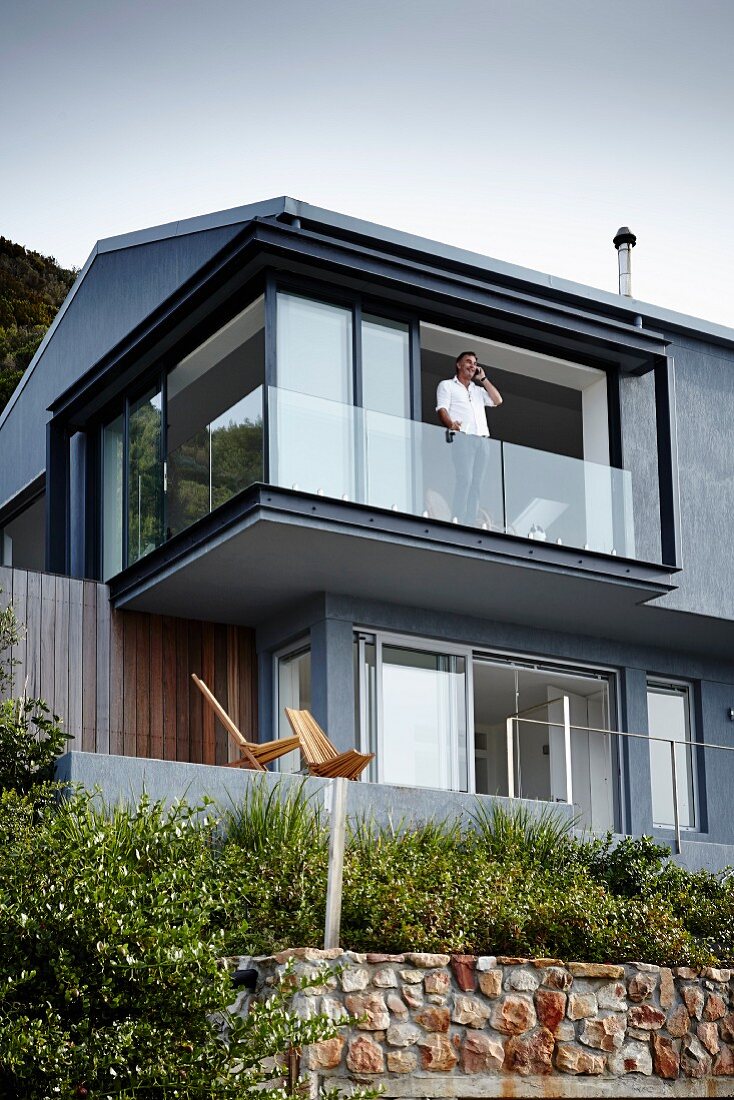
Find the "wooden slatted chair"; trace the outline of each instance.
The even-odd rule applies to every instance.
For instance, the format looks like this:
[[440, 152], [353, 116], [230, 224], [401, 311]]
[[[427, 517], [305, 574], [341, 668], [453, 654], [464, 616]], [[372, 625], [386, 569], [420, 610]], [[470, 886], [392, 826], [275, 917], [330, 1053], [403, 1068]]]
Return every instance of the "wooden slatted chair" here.
[[267, 764], [289, 752], [300, 748], [300, 742], [297, 737], [285, 738], [263, 743], [248, 742], [239, 729], [205, 683], [196, 674], [192, 673], [192, 679], [208, 704], [229, 734], [241, 754], [239, 759], [228, 763], [227, 766], [248, 768], [253, 770], [264, 771]]
[[289, 722], [300, 743], [302, 753], [309, 771], [312, 775], [329, 778], [343, 777], [355, 781], [374, 758], [374, 754], [364, 754], [353, 749], [340, 753], [336, 748], [308, 710], [297, 710], [285, 707], [285, 712]]

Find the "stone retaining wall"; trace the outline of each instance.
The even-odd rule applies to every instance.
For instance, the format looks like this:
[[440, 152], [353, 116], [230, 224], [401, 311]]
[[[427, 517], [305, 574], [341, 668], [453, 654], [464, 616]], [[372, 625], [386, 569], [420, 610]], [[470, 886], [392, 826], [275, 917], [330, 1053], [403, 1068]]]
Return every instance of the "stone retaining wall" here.
[[324, 983], [294, 996], [298, 1013], [324, 1012], [335, 1019], [353, 1017], [337, 1038], [304, 1051], [304, 1067], [326, 1080], [324, 1084], [348, 1089], [351, 1082], [379, 1084], [387, 1097], [539, 1097], [734, 1096], [734, 980], [730, 970], [669, 968], [639, 963], [619, 965], [516, 958], [410, 953], [399, 955], [297, 949], [248, 963], [259, 970], [261, 991], [274, 984], [291, 958], [297, 975], [327, 973]]

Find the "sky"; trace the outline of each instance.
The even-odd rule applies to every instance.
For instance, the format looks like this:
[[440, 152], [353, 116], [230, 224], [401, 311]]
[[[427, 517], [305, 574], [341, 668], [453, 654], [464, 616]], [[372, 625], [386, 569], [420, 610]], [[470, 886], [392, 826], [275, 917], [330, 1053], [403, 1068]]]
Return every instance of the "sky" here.
[[3, 0], [0, 4], [0, 234], [71, 266], [82, 267], [97, 239], [285, 194], [321, 206], [616, 293], [618, 282], [613, 236], [625, 224], [639, 237], [633, 256], [632, 288], [637, 299], [734, 327], [733, 216], [734, 0], [167, 0]]

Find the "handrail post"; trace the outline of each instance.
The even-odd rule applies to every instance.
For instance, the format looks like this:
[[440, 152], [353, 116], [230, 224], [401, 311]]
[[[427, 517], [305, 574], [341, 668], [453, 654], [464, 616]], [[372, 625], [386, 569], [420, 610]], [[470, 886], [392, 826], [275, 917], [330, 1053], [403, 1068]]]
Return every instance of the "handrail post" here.
[[513, 717], [508, 717], [506, 723], [506, 742], [507, 762], [508, 784], [508, 798], [515, 798], [514, 752], [514, 742]]
[[573, 804], [572, 769], [571, 748], [570, 700], [568, 695], [564, 694], [563, 699], [564, 748], [565, 773], [566, 801], [569, 804]]
[[674, 818], [676, 853], [681, 854], [681, 834], [679, 804], [678, 793], [678, 785], [676, 749], [676, 742], [671, 739], [670, 743], [671, 751], [672, 779], [674, 810]]
[[339, 947], [342, 901], [342, 891], [346, 828], [347, 779], [339, 777], [329, 781], [331, 799], [330, 818], [329, 853], [324, 940], [324, 949]]

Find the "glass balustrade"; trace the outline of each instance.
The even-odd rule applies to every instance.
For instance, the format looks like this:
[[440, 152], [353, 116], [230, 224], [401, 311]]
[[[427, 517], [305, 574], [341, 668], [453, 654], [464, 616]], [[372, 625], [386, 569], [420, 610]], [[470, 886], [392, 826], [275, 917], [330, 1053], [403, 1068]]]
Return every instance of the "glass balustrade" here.
[[258, 387], [169, 453], [167, 461], [167, 512], [169, 537], [175, 535], [248, 486], [263, 479], [263, 442], [262, 387]]
[[511, 444], [502, 444], [507, 532], [540, 541], [554, 542], [604, 553], [634, 557], [634, 531], [632, 517], [631, 479], [629, 471]]
[[269, 395], [271, 481], [277, 485], [409, 514], [503, 530], [501, 466], [501, 446], [497, 441], [448, 433], [442, 428], [273, 387]]
[[[282, 487], [407, 514], [622, 556], [634, 557], [630, 475], [627, 471], [485, 438], [446, 432], [445, 428], [273, 386], [268, 390], [268, 440], [270, 483]], [[167, 536], [177, 534], [249, 485], [263, 480], [263, 387], [259, 387], [169, 453], [167, 460]]]
[[283, 487], [392, 510], [611, 554], [634, 557], [630, 472], [489, 439], [446, 432], [443, 428], [283, 389], [269, 389], [270, 482]]

